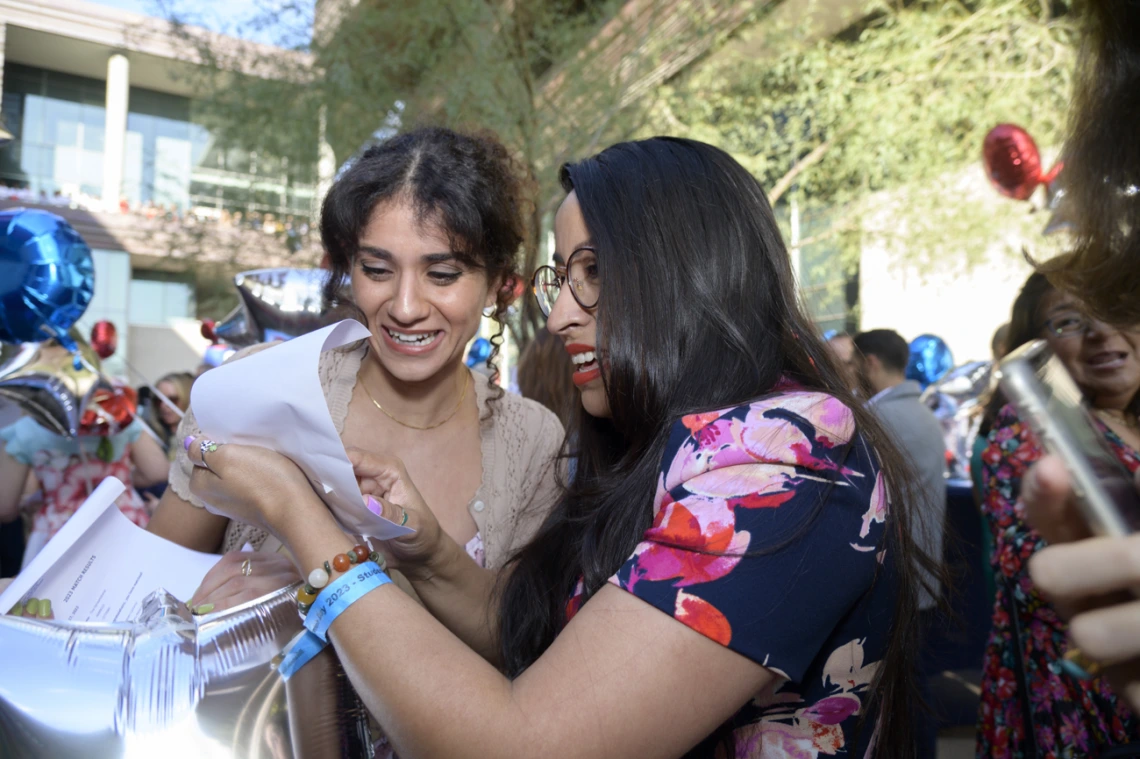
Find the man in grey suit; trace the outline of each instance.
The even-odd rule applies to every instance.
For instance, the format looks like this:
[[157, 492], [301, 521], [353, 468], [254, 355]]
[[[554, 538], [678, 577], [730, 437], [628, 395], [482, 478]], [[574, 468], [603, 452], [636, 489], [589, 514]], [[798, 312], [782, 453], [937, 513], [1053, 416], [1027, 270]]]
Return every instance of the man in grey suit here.
[[[942, 428], [932, 411], [920, 401], [921, 388], [917, 382], [906, 379], [905, 372], [909, 357], [909, 346], [903, 337], [893, 330], [879, 329], [857, 334], [854, 339], [857, 357], [856, 364], [867, 407], [877, 417], [902, 453], [909, 458], [917, 477], [915, 490], [916, 502], [908, 504], [913, 537], [919, 548], [939, 564], [943, 559], [943, 539], [947, 500], [945, 443]], [[920, 756], [935, 756], [937, 737], [937, 723], [934, 716], [919, 710], [914, 716], [919, 728]], [[922, 588], [919, 597], [920, 628], [923, 639], [930, 632], [935, 621], [936, 597]], [[919, 668], [923, 678], [924, 701], [930, 702], [929, 681], [934, 674], [921, 652]], [[936, 577], [924, 573], [926, 581], [936, 593], [939, 589]]]
[[[921, 389], [917, 382], [906, 379], [905, 372], [909, 357], [909, 346], [903, 337], [893, 330], [878, 329], [857, 334], [854, 339], [857, 353], [857, 367], [862, 388], [868, 399], [866, 405], [885, 427], [902, 453], [908, 456], [918, 477], [916, 491], [921, 501], [911, 505], [911, 521], [915, 528], [914, 537], [920, 548], [936, 561], [942, 560], [942, 539], [946, 508], [946, 474], [945, 441], [941, 426], [931, 410], [920, 401]], [[920, 598], [920, 609], [925, 610], [935, 607], [936, 599], [924, 591]]]

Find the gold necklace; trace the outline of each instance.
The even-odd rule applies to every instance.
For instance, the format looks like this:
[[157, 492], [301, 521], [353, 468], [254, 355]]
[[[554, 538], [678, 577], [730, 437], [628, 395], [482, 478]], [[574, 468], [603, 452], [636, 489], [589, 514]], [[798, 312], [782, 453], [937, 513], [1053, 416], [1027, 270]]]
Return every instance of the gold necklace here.
[[398, 424], [408, 428], [423, 431], [434, 429], [443, 425], [456, 415], [462, 405], [465, 398], [466, 392], [471, 380], [471, 374], [467, 371], [467, 377], [459, 400], [452, 412], [444, 419], [434, 424], [427, 426], [419, 426], [407, 423], [395, 417], [380, 405], [371, 394], [365, 384], [361, 381], [361, 386], [368, 397], [375, 406], [383, 413]]

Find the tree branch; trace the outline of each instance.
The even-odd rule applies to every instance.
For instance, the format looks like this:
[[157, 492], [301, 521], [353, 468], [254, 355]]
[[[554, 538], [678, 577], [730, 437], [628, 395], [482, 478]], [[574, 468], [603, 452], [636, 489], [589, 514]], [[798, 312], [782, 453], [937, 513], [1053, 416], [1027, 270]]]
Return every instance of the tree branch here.
[[850, 129], [844, 129], [841, 134], [826, 141], [815, 148], [809, 153], [794, 164], [792, 168], [773, 185], [772, 189], [768, 194], [770, 204], [774, 206], [782, 195], [788, 190], [798, 176], [803, 172], [821, 161], [837, 139], [847, 133]]

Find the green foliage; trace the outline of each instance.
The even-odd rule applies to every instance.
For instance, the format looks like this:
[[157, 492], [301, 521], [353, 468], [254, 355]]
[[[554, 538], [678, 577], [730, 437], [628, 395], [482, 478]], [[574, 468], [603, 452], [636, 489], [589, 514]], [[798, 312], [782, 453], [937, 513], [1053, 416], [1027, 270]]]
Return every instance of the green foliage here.
[[[538, 199], [529, 220], [529, 239], [520, 269], [531, 272], [544, 254], [539, 243], [549, 215], [561, 194], [557, 181], [557, 166], [631, 134], [641, 123], [653, 74], [661, 75], [660, 61], [709, 36], [710, 4], [700, 0], [643, 0], [633, 18], [621, 13], [623, 0], [403, 0], [395, 4], [378, 0], [320, 0], [316, 19], [294, 0], [269, 0], [259, 25], [275, 27], [282, 40], [302, 40], [306, 27], [318, 30], [309, 43], [289, 54], [254, 45], [234, 45], [196, 36], [186, 25], [190, 1], [167, 8], [167, 14], [205, 65], [197, 75], [197, 101], [209, 124], [226, 142], [312, 166], [316, 159], [319, 113], [325, 113], [325, 138], [339, 164], [386, 130], [426, 123], [492, 130], [513, 150], [523, 170], [536, 184]], [[526, 298], [515, 336], [523, 343], [541, 322], [533, 301]], [[655, 20], [667, 9], [675, 21], [672, 34], [661, 34]]]
[[[974, 258], [1011, 226], [1044, 226], [1044, 218], [1025, 220], [1028, 207], [996, 198], [963, 199], [958, 180], [964, 170], [978, 165], [984, 134], [997, 123], [1012, 122], [1025, 126], [1043, 147], [1058, 145], [1064, 128], [1075, 49], [1075, 32], [1066, 3], [1048, 4], [1048, 0], [930, 0], [905, 4], [868, 2], [854, 26], [836, 35], [812, 37], [810, 2], [803, 1], [803, 23], [774, 22], [774, 13], [757, 18], [751, 33], [742, 35], [665, 89], [655, 113], [654, 128], [683, 133], [724, 147], [744, 164], [775, 194], [794, 191], [803, 209], [832, 209], [832, 243], [842, 245], [850, 258], [870, 229], [882, 235], [904, 234], [908, 254], [935, 259], [949, 252]], [[883, 208], [883, 191], [889, 192], [891, 224], [866, 224], [867, 214]], [[840, 243], [840, 231], [861, 230]]]

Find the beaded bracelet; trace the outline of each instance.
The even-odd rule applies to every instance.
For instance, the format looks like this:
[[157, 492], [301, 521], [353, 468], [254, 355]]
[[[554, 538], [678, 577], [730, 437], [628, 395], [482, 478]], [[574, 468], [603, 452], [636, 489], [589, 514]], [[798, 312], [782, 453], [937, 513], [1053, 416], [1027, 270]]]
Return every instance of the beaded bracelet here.
[[327, 586], [334, 573], [345, 573], [354, 565], [368, 561], [375, 562], [383, 571], [386, 566], [383, 556], [378, 552], [369, 550], [366, 546], [358, 544], [346, 552], [335, 555], [331, 562], [324, 562], [323, 567], [319, 567], [311, 571], [305, 584], [297, 590], [296, 595], [298, 609], [302, 616], [307, 615], [322, 588]]

